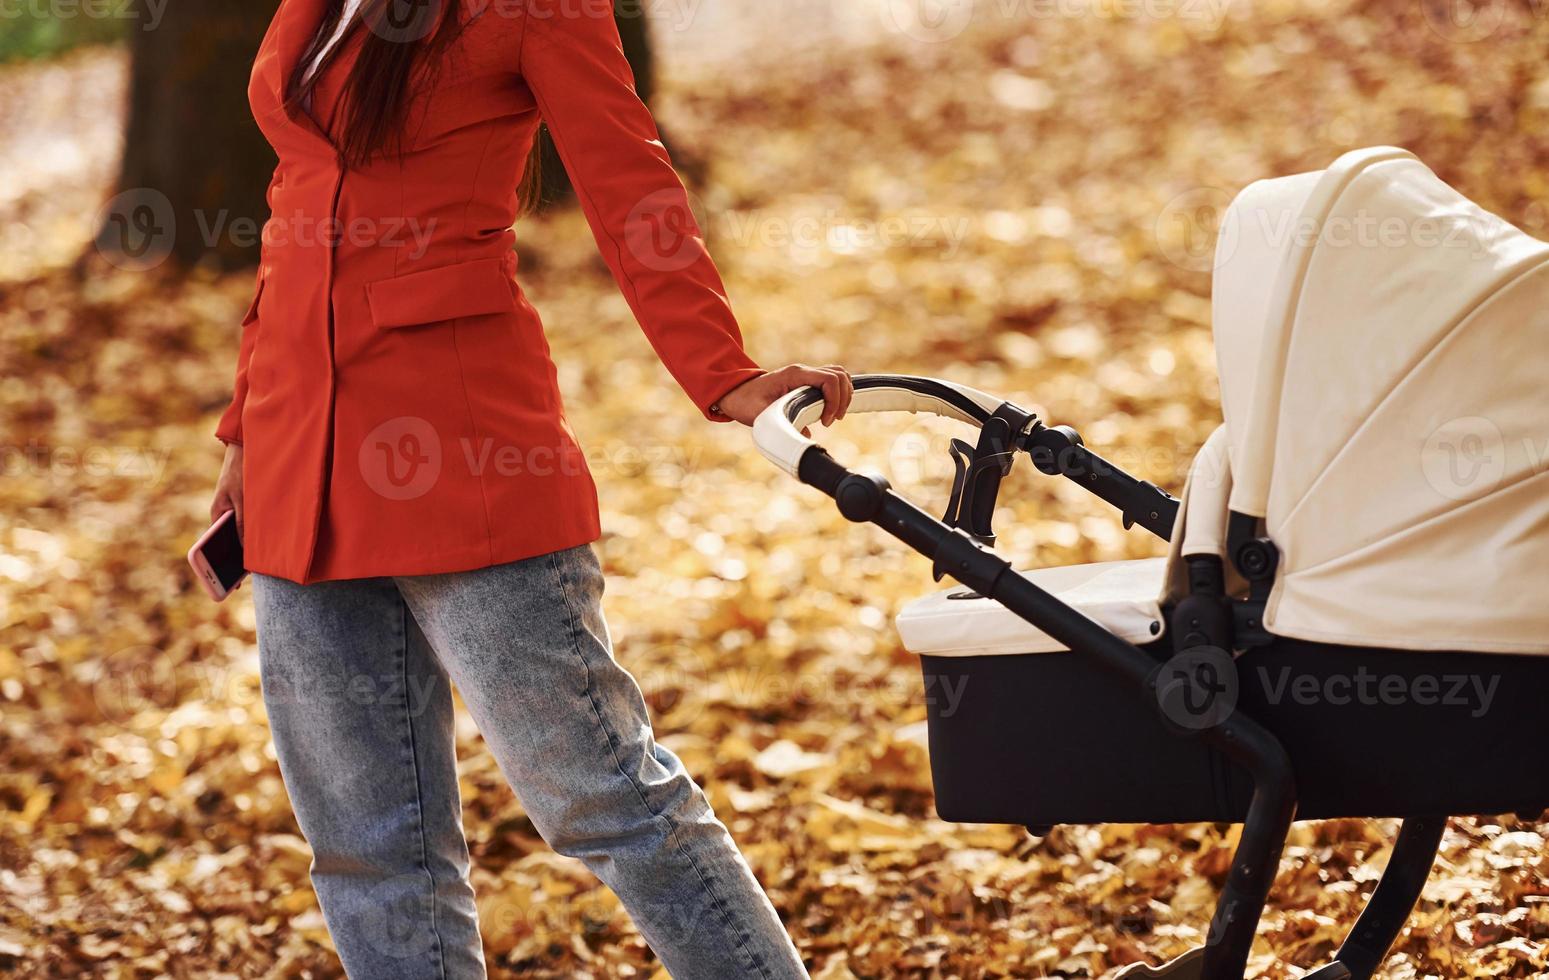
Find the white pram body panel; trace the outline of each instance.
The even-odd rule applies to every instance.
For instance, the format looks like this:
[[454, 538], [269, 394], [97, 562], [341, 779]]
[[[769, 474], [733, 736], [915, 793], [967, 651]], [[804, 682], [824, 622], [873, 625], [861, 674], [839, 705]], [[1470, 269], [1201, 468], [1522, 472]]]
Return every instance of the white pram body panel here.
[[[938, 592], [910, 603], [897, 617], [896, 625], [906, 650], [940, 656], [1018, 655], [1062, 651], [1067, 648], [999, 603], [960, 588]], [[1022, 572], [1033, 582], [1127, 641], [1141, 645], [1161, 637], [1166, 627], [1158, 599], [1168, 560], [1161, 558], [1050, 567]]]
[[[1183, 594], [1187, 585], [1180, 556], [1223, 553], [1226, 539], [1226, 499], [1231, 487], [1226, 428], [1221, 425], [1196, 455], [1184, 493], [1168, 557], [1080, 564], [1022, 571], [1030, 580], [1119, 637], [1139, 646], [1159, 639], [1167, 633], [1163, 602]], [[981, 598], [965, 598], [965, 589], [941, 591], [906, 604], [895, 623], [905, 649], [917, 654], [937, 656], [1007, 655], [1045, 653], [1067, 650], [1064, 645], [999, 603]]]

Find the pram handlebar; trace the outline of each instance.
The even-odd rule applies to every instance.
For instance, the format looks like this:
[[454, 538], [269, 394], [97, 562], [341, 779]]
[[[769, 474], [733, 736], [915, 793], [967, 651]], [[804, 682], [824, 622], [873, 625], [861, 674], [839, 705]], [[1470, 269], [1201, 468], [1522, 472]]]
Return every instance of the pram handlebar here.
[[[969, 387], [935, 379], [904, 375], [862, 375], [854, 379], [854, 393], [849, 413], [925, 412], [981, 426], [1004, 404], [1004, 400]], [[802, 388], [791, 392], [770, 405], [754, 422], [754, 442], [762, 454], [789, 475], [796, 476], [801, 456], [815, 443], [800, 431], [819, 417], [823, 406], [820, 388]]]
[[[1164, 539], [1169, 539], [1180, 503], [1154, 484], [1135, 478], [1084, 446], [1078, 434], [1067, 426], [1045, 427], [1034, 415], [997, 396], [948, 381], [908, 375], [861, 375], [854, 378], [855, 392], [849, 413], [922, 412], [960, 421], [982, 428], [981, 441], [991, 433], [983, 428], [994, 419], [1003, 419], [1016, 431], [1000, 428], [1001, 443], [995, 448], [1029, 453], [1035, 466], [1046, 475], [1063, 476], [1121, 510], [1126, 528], [1136, 524]], [[822, 407], [821, 389], [802, 387], [773, 402], [754, 422], [754, 443], [762, 454], [787, 474], [797, 477], [802, 456], [817, 444], [800, 431], [819, 417]], [[970, 491], [963, 507], [974, 519], [948, 522], [977, 532], [981, 540], [992, 541], [985, 533], [1000, 478], [996, 477]]]

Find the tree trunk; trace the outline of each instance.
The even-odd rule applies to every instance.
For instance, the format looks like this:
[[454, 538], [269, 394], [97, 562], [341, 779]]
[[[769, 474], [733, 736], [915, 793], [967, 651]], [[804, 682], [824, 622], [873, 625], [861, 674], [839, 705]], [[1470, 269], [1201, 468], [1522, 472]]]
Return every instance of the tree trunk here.
[[222, 269], [257, 263], [262, 225], [268, 216], [264, 193], [277, 160], [248, 112], [249, 68], [277, 4], [275, 0], [203, 0], [160, 4], [161, 21], [153, 25], [147, 4], [141, 0], [131, 39], [132, 62], [127, 133], [116, 198], [105, 208], [96, 246], [108, 260], [119, 266], [147, 269], [170, 258], [187, 267], [203, 262]]

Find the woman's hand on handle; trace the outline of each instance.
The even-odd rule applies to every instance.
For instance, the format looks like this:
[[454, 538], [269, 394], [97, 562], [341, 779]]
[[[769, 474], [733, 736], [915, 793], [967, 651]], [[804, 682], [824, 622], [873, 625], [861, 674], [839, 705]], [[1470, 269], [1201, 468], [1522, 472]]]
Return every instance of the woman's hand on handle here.
[[853, 385], [847, 371], [837, 364], [816, 368], [794, 363], [745, 382], [721, 398], [717, 405], [720, 413], [736, 421], [750, 426], [762, 411], [779, 398], [798, 388], [812, 386], [822, 389], [824, 403], [821, 424], [828, 426], [846, 415], [853, 393]]
[[210, 511], [210, 517], [212, 522], [228, 511], [234, 511], [240, 537], [245, 538], [243, 495], [243, 446], [233, 443], [227, 446]]

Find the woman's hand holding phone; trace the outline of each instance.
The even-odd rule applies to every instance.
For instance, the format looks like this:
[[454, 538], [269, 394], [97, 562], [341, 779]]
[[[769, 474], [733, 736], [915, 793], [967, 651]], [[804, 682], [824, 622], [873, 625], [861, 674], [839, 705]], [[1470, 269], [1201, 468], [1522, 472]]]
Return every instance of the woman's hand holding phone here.
[[243, 447], [239, 444], [227, 444], [226, 450], [214, 497], [209, 511], [212, 523], [228, 511], [234, 511], [239, 535], [244, 534], [243, 482]]
[[247, 574], [242, 541], [242, 446], [228, 445], [211, 510], [212, 524], [190, 549], [187, 557], [198, 581], [208, 595], [217, 602], [222, 601], [238, 587]]

